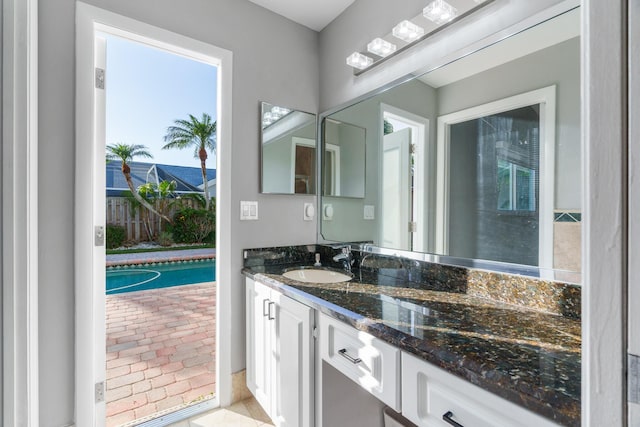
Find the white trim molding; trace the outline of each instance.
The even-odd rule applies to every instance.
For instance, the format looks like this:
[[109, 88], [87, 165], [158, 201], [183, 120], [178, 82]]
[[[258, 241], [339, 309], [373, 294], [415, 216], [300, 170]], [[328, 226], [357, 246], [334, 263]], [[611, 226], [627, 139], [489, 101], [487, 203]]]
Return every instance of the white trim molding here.
[[482, 117], [488, 115], [536, 104], [540, 104], [540, 125], [539, 180], [540, 184], [539, 195], [539, 254], [538, 267], [549, 269], [553, 268], [553, 232], [555, 184], [554, 186], [555, 166], [556, 106], [556, 85], [546, 87], [520, 94], [463, 110], [438, 117], [437, 122], [437, 164], [436, 217], [436, 253], [448, 255], [449, 223], [448, 225], [449, 211], [450, 136], [449, 129], [451, 125]]
[[[418, 223], [416, 232], [412, 233], [412, 241], [411, 250], [419, 252], [431, 252], [433, 223], [432, 215], [427, 214], [430, 210], [429, 198], [423, 195], [431, 191], [429, 186], [433, 172], [429, 168], [429, 161], [435, 151], [435, 147], [430, 138], [430, 123], [429, 119], [388, 104], [381, 101], [379, 111], [379, 133], [381, 142], [384, 138], [384, 120], [386, 116], [405, 123], [412, 128], [411, 143], [414, 147], [413, 155], [416, 163], [414, 173], [414, 183], [415, 187], [412, 216]], [[382, 172], [382, 141], [379, 155], [378, 170]], [[377, 200], [382, 200], [382, 191], [380, 186]], [[425, 219], [418, 222], [417, 219]]]
[[[582, 375], [581, 390], [582, 414], [581, 421], [583, 426], [626, 426], [626, 361], [627, 339], [626, 335], [627, 247], [627, 169], [628, 155], [626, 109], [627, 102], [626, 95], [627, 60], [626, 55], [626, 8], [629, 0], [584, 0], [582, 8], [582, 98], [583, 104], [581, 121], [583, 138], [582, 153], [583, 212], [582, 239]], [[637, 311], [636, 301], [630, 307]]]
[[3, 0], [2, 97], [2, 161], [2, 320], [2, 424], [6, 426], [39, 427], [38, 298], [38, 86], [38, 0]]
[[96, 175], [104, 174], [104, 141], [97, 136], [101, 120], [96, 117], [96, 95], [94, 91], [94, 60], [96, 31], [107, 33], [145, 44], [218, 67], [217, 96], [218, 125], [217, 170], [217, 212], [218, 224], [217, 243], [217, 261], [216, 380], [217, 388], [215, 405], [227, 406], [231, 404], [231, 289], [231, 179], [231, 171], [232, 53], [227, 50], [77, 1], [76, 14], [76, 148], [75, 171], [75, 240], [76, 340], [75, 357], [76, 361], [75, 398], [76, 426], [98, 427], [105, 424], [104, 405], [94, 403], [94, 386], [105, 377], [104, 355], [95, 355], [96, 349], [104, 348], [104, 340], [98, 330], [105, 327], [104, 318], [99, 315], [104, 309], [104, 290], [99, 284], [104, 284], [104, 247], [94, 247], [94, 226], [102, 225], [105, 207], [104, 186]]

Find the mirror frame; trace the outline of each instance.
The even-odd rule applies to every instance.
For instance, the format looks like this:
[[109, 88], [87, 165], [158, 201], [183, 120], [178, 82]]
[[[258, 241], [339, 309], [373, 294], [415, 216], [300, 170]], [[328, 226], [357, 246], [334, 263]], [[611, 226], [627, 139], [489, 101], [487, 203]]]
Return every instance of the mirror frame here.
[[[317, 113], [313, 113], [293, 108], [285, 107], [294, 112], [299, 112], [305, 114], [313, 115], [314, 127], [315, 130], [314, 135], [315, 140], [314, 157], [312, 163], [316, 169], [314, 172], [315, 181], [313, 191], [309, 193], [305, 193], [287, 192], [264, 192], [264, 180], [263, 178], [265, 169], [264, 162], [263, 140], [264, 134], [262, 125], [263, 105], [268, 104], [274, 106], [281, 106], [280, 104], [276, 104], [268, 101], [258, 101], [258, 106], [259, 140], [259, 165], [258, 186], [260, 194], [271, 195], [305, 196], [314, 197], [319, 194], [320, 186], [318, 180], [319, 176], [317, 166], [318, 168], [319, 160], [318, 151], [320, 143], [318, 139], [319, 135], [318, 130], [319, 116]], [[313, 125], [309, 122], [309, 126]]]
[[[504, 262], [466, 258], [461, 258], [431, 253], [414, 252], [410, 251], [379, 247], [371, 243], [351, 242], [341, 242], [325, 239], [322, 233], [323, 218], [319, 214], [317, 224], [317, 243], [332, 245], [339, 243], [350, 244], [352, 249], [370, 253], [391, 256], [398, 256], [419, 261], [443, 264], [458, 267], [488, 270], [493, 272], [513, 274], [549, 280], [554, 280], [571, 283], [580, 286], [582, 279], [581, 272], [538, 267]], [[502, 41], [527, 31], [547, 21], [579, 9], [581, 4], [569, 6], [565, 9], [554, 11], [553, 15], [529, 23], [524, 27], [509, 31], [500, 32], [457, 52], [453, 55], [444, 57], [432, 64], [428, 64], [412, 72], [323, 112], [318, 115], [317, 128], [318, 149], [324, 151], [324, 130], [322, 124], [326, 118], [338, 112], [395, 88], [420, 76], [437, 70], [467, 56], [481, 51]], [[317, 190], [317, 205], [321, 208], [323, 196], [322, 189]], [[317, 156], [317, 170], [322, 171], [323, 166], [322, 161], [324, 156]]]

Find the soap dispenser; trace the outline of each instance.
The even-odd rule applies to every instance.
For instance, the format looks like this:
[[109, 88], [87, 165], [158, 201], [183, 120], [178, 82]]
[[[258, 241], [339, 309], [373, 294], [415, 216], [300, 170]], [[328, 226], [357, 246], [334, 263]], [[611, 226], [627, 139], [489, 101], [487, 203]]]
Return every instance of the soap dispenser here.
[[320, 259], [320, 255], [321, 254], [317, 253], [315, 255], [315, 261], [314, 265], [315, 267], [319, 267], [323, 265], [321, 264]]

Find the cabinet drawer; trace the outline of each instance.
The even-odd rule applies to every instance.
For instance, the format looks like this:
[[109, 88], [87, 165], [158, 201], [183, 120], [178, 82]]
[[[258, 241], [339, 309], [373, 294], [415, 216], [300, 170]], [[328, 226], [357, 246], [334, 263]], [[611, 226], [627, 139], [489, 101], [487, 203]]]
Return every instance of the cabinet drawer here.
[[451, 427], [443, 419], [444, 414], [449, 414], [452, 420], [466, 427], [511, 427], [515, 426], [548, 427], [557, 425], [542, 417], [489, 392], [482, 389], [414, 356], [403, 352], [402, 357], [402, 401], [403, 415], [419, 426], [434, 426]]
[[320, 343], [322, 359], [331, 365], [396, 411], [400, 412], [400, 350], [378, 339], [367, 333], [363, 332], [323, 314], [320, 314]]

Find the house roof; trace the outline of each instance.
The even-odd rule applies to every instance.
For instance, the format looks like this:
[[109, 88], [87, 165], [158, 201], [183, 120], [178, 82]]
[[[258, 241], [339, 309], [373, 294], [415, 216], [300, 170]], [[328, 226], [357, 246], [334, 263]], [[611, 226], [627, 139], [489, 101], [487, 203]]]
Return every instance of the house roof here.
[[[129, 162], [131, 176], [133, 183], [136, 188], [148, 182], [156, 182], [156, 170], [157, 172], [157, 181], [175, 181], [177, 185], [176, 193], [199, 193], [203, 190], [197, 187], [203, 184], [201, 170], [199, 167], [190, 167], [169, 165], [141, 162]], [[111, 161], [106, 164], [106, 196], [121, 196], [123, 192], [129, 190], [125, 179], [121, 171], [121, 163], [118, 161]], [[216, 178], [216, 169], [207, 169], [207, 178], [209, 181]]]

